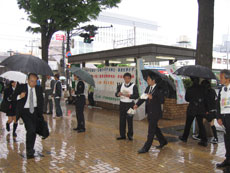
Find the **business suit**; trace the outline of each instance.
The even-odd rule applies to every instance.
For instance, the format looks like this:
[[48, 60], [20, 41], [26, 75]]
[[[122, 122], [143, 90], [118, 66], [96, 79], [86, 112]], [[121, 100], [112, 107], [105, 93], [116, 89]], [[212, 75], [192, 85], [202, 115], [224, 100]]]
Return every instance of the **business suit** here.
[[[43, 118], [43, 95], [42, 88], [39, 86], [35, 86], [35, 88], [33, 90], [33, 95], [36, 96], [36, 101], [34, 97], [34, 102], [36, 102], [33, 113], [30, 112], [29, 108], [25, 108], [26, 104], [27, 103], [28, 103], [30, 91], [29, 92], [28, 84], [22, 84], [17, 87], [13, 96], [13, 99], [18, 101], [17, 102], [16, 112], [20, 115], [24, 122], [27, 133], [26, 134], [26, 148], [27, 156], [33, 156], [35, 151], [34, 150], [34, 146], [36, 138], [36, 136], [37, 124], [40, 118]], [[25, 92], [25, 97], [21, 98], [20, 99], [20, 94], [22, 93]]]
[[151, 92], [150, 90], [150, 86], [147, 87], [145, 91], [146, 94], [150, 94], [152, 95], [152, 99], [150, 99], [148, 98], [147, 100], [143, 99], [139, 99], [137, 103], [135, 104], [139, 107], [142, 103], [146, 102], [145, 106], [147, 117], [149, 123], [148, 128], [148, 135], [147, 140], [144, 145], [142, 149], [146, 152], [150, 149], [154, 138], [155, 133], [159, 141], [160, 145], [163, 145], [167, 143], [167, 140], [166, 140], [158, 126], [158, 122], [162, 117], [163, 114], [162, 109], [162, 105], [164, 102], [164, 97], [163, 92], [159, 89], [157, 85], [154, 87]]
[[46, 86], [45, 92], [44, 107], [44, 113], [47, 113], [47, 107], [49, 103], [49, 113], [51, 113], [52, 115], [53, 109], [53, 102], [51, 97], [53, 94], [54, 87], [55, 83], [55, 80], [51, 79], [47, 79], [51, 81], [48, 82], [47, 80], [48, 84], [45, 84], [50, 86]]
[[60, 103], [61, 98], [62, 94], [62, 86], [60, 80], [57, 80], [54, 86], [54, 94], [53, 92], [54, 96], [55, 106], [56, 112], [56, 116], [59, 117], [63, 116], [63, 115]]
[[77, 128], [75, 130], [85, 131], [85, 126], [84, 111], [84, 107], [86, 103], [85, 94], [84, 96], [85, 85], [83, 81], [79, 80], [77, 84], [75, 93], [76, 97], [75, 108], [76, 106], [76, 116], [78, 124], [77, 123]]

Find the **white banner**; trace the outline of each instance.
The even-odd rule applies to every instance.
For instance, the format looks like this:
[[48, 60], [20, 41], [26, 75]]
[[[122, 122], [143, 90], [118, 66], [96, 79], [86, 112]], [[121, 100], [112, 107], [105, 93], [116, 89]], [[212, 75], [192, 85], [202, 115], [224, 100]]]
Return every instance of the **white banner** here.
[[115, 96], [115, 94], [117, 90], [117, 86], [122, 83], [124, 82], [123, 77], [124, 73], [129, 72], [127, 73], [131, 73], [132, 77], [132, 79], [131, 81], [135, 83], [136, 73], [136, 68], [134, 67], [105, 67], [103, 68], [94, 69], [86, 68], [84, 69], [89, 72], [93, 76], [95, 83], [96, 86], [94, 92], [94, 98], [97, 102], [98, 101], [115, 104], [119, 104], [120, 98]]
[[170, 76], [174, 79], [174, 83], [176, 87], [177, 100], [177, 104], [183, 104], [188, 103], [185, 100], [185, 90], [183, 82], [181, 77], [177, 75], [176, 75], [173, 73], [177, 70], [176, 69], [175, 65], [170, 65], [166, 67], [165, 66], [166, 70]]

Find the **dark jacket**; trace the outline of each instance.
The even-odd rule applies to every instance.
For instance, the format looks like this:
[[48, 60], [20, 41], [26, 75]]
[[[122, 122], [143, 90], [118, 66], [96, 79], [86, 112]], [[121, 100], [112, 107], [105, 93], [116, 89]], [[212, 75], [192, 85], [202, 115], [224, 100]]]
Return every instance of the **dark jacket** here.
[[78, 97], [78, 95], [83, 95], [84, 94], [85, 86], [84, 82], [80, 80], [77, 84], [76, 90], [75, 93]]
[[[13, 96], [13, 100], [17, 101], [17, 109], [16, 107], [17, 114], [22, 115], [23, 111], [28, 95], [28, 88], [27, 84], [20, 84], [22, 85], [18, 85]], [[43, 94], [42, 87], [37, 85], [36, 84], [35, 88], [37, 100], [38, 115], [42, 116], [43, 112]], [[26, 94], [24, 98], [17, 100], [18, 94], [19, 96], [22, 92], [26, 92]]]
[[[136, 85], [135, 84], [133, 88], [133, 92], [132, 96], [131, 94], [129, 98], [132, 99], [138, 99], [139, 97], [138, 89]], [[119, 97], [118, 94], [120, 92], [122, 84], [117, 86], [117, 90], [115, 94], [116, 97]], [[128, 87], [132, 85], [134, 83], [130, 83], [130, 85]]]
[[[138, 106], [139, 106], [143, 103], [146, 102], [145, 108], [147, 109], [145, 110], [148, 115], [149, 116], [154, 116], [156, 118], [161, 118], [163, 116], [162, 107], [161, 105], [164, 104], [164, 95], [162, 90], [158, 88], [158, 86], [156, 85], [153, 92], [152, 93], [152, 99], [146, 99], [148, 100], [141, 99], [140, 98], [136, 104]], [[148, 86], [145, 91], [146, 94], [149, 93], [150, 86]], [[151, 117], [147, 117], [150, 118], [151, 118]]]
[[55, 88], [54, 89], [55, 93], [54, 94], [54, 98], [57, 97], [61, 97], [62, 95], [62, 86], [61, 81], [57, 80], [54, 86]]
[[12, 114], [16, 115], [16, 105], [17, 103], [14, 99], [13, 101], [13, 96], [14, 92], [13, 88], [10, 86], [11, 87], [7, 87], [4, 91], [4, 95], [3, 99], [9, 107], [5, 109], [9, 109], [8, 110], [6, 113]]
[[187, 114], [194, 116], [197, 115], [204, 115], [206, 113], [205, 104], [205, 88], [203, 86], [199, 85], [193, 85], [186, 90], [185, 99], [189, 104], [187, 110]]
[[205, 104], [205, 111], [208, 112], [212, 111], [217, 109], [217, 95], [214, 89], [210, 88], [206, 89], [205, 90], [205, 100], [204, 98]]

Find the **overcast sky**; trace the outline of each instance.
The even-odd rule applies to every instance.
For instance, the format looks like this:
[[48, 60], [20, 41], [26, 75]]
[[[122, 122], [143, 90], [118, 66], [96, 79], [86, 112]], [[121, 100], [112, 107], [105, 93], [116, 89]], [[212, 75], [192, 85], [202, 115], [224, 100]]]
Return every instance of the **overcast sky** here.
[[[166, 35], [167, 35], [169, 44], [175, 43], [180, 35], [187, 35], [191, 40], [193, 45], [195, 46], [196, 42], [198, 14], [198, 7], [197, 0], [122, 0], [118, 8], [115, 8], [107, 10], [106, 11], [140, 18], [157, 22], [160, 27], [158, 31]], [[25, 32], [27, 26], [31, 24], [26, 20], [26, 15], [23, 10], [19, 10], [16, 0], [5, 0], [1, 1], [0, 8], [0, 52], [9, 50], [9, 49], [21, 51], [25, 50], [25, 45], [28, 45], [30, 40], [38, 37], [38, 35], [35, 35]], [[215, 5], [215, 16], [214, 39], [214, 44], [220, 44], [222, 41], [222, 35], [227, 34], [230, 23], [230, 0], [216, 0]]]

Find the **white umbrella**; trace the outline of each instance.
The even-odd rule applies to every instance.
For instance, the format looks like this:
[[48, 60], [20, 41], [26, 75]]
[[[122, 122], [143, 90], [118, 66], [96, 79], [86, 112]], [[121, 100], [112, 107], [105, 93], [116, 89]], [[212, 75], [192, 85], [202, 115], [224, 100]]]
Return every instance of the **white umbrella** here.
[[1, 77], [9, 80], [14, 81], [21, 83], [25, 83], [27, 78], [27, 75], [21, 72], [13, 71], [8, 71], [6, 72], [1, 75], [0, 76]]

